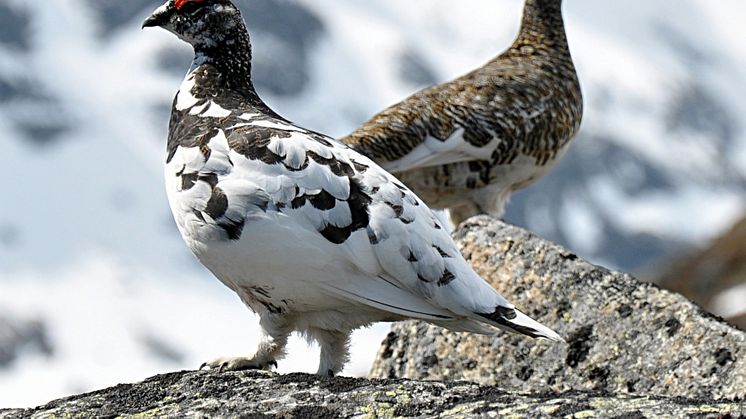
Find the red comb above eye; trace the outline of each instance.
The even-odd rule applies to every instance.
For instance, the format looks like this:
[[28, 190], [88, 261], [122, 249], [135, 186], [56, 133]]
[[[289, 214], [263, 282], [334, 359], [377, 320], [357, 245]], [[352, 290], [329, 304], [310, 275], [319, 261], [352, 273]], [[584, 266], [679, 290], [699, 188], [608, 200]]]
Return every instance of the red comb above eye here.
[[207, 1], [208, 0], [175, 0], [175, 9], [180, 10], [185, 4], [190, 3], [203, 3]]

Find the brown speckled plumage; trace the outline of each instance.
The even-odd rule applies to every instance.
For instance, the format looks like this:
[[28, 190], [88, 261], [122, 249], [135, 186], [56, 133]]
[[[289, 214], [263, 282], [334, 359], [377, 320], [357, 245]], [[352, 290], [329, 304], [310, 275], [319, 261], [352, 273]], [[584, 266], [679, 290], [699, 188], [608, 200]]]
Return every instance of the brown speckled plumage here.
[[[579, 127], [583, 109], [580, 87], [568, 47], [561, 10], [561, 0], [526, 0], [520, 33], [510, 48], [485, 65], [453, 81], [428, 88], [381, 112], [342, 140], [394, 173], [433, 208], [450, 208], [452, 220], [456, 223], [473, 214], [484, 213], [501, 216], [505, 202], [513, 191], [529, 185], [544, 174], [563, 154]], [[444, 151], [429, 150], [431, 159], [412, 159], [413, 152], [423, 153], [422, 147], [428, 142], [438, 147], [454, 135], [458, 136], [462, 128], [464, 133], [459, 141], [461, 149]], [[466, 143], [472, 146], [464, 152]]]

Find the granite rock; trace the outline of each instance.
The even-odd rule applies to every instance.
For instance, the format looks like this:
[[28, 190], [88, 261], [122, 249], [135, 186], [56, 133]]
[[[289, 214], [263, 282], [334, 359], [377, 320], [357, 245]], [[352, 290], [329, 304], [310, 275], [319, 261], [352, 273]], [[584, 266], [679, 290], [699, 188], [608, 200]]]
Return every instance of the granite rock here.
[[173, 373], [154, 377], [138, 384], [126, 384], [79, 396], [58, 400], [34, 409], [0, 411], [1, 419], [58, 417], [65, 418], [111, 417], [128, 418], [174, 417], [178, 418], [215, 417], [274, 418], [313, 418], [362, 417], [373, 418], [412, 417], [430, 418], [439, 417], [599, 417], [700, 418], [738, 417], [746, 414], [746, 405], [734, 402], [692, 400], [643, 396], [615, 396], [589, 392], [573, 392], [565, 394], [537, 391], [531, 394], [505, 391], [499, 388], [468, 383], [446, 383], [400, 380], [369, 380], [357, 378], [325, 378], [303, 374], [278, 375], [264, 372], [238, 372], [224, 373], [201, 371]]
[[382, 345], [371, 373], [371, 378], [401, 378], [446, 381], [464, 380], [487, 385], [497, 385], [509, 391], [597, 391], [619, 394], [742, 400], [746, 397], [746, 333], [705, 311], [682, 296], [639, 281], [627, 274], [615, 272], [588, 263], [567, 250], [523, 230], [486, 217], [477, 217], [466, 221], [455, 234], [462, 252], [479, 273], [520, 309], [555, 330], [567, 340], [567, 344], [555, 344], [501, 332], [491, 336], [449, 332], [441, 328], [414, 321], [396, 324]]

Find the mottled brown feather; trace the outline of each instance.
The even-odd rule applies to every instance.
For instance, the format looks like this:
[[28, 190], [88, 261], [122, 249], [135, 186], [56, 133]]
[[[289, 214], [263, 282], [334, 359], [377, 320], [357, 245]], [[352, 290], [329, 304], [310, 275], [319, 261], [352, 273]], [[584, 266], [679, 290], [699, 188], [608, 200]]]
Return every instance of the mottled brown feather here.
[[[383, 165], [401, 159], [426, 140], [428, 136], [444, 141], [460, 128], [464, 129], [464, 140], [478, 147], [484, 147], [496, 138], [500, 139], [488, 161], [463, 161], [441, 166], [415, 167], [396, 174], [433, 208], [451, 208], [454, 221], [478, 213], [501, 214], [503, 204], [511, 192], [528, 185], [537, 179], [560, 157], [579, 128], [583, 110], [581, 90], [567, 42], [561, 10], [561, 0], [526, 0], [520, 33], [510, 48], [483, 66], [455, 80], [425, 89], [374, 116], [342, 141]], [[514, 170], [511, 166], [521, 156], [530, 158], [536, 169], [522, 178], [506, 181], [505, 173]], [[491, 189], [489, 200], [483, 197], [485, 189]]]

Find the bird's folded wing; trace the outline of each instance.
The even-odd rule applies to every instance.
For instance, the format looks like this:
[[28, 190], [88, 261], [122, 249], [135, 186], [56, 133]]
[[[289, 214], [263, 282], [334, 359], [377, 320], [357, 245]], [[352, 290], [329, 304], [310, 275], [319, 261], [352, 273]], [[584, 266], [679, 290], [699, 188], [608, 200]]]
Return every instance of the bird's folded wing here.
[[[354, 267], [360, 277], [386, 279], [380, 282], [382, 292], [368, 282], [336, 280], [332, 282], [338, 291], [357, 301], [364, 301], [395, 313], [420, 312], [425, 316], [449, 315], [459, 317], [471, 317], [476, 312], [493, 312], [496, 305], [508, 303], [475, 273], [461, 255], [449, 235], [432, 212], [416, 195], [369, 159], [327, 137], [277, 122], [270, 128], [261, 126], [255, 124], [217, 135], [207, 144], [212, 151], [203, 168], [210, 167], [213, 161], [227, 172], [218, 176], [219, 182], [209, 192], [209, 180], [202, 182], [209, 197], [205, 210], [207, 221], [214, 220], [233, 238], [240, 237], [236, 228], [247, 222], [246, 217], [266, 202], [270, 211], [278, 211], [291, 225], [307, 230], [311, 242], [298, 245], [332, 249], [333, 259]], [[245, 187], [246, 182], [256, 186]], [[297, 257], [305, 257], [301, 251]]]
[[[368, 221], [366, 226], [340, 245], [345, 249], [349, 260], [371, 276], [382, 278], [417, 299], [461, 317], [471, 317], [476, 312], [491, 312], [499, 304], [508, 304], [497, 292], [475, 273], [457, 249], [447, 230], [443, 228], [436, 216], [415, 194], [365, 157], [357, 155], [356, 160], [366, 166], [352, 177], [369, 196], [366, 208]], [[350, 150], [342, 149], [337, 154], [357, 154]], [[366, 294], [359, 290], [354, 291], [361, 295], [376, 298], [375, 294]]]
[[415, 147], [408, 153], [399, 159], [382, 163], [382, 167], [389, 172], [396, 173], [410, 170], [461, 162], [480, 161], [489, 161], [498, 141], [493, 139], [490, 144], [479, 148], [464, 140], [465, 128], [458, 128], [449, 138], [442, 140], [428, 135]]

